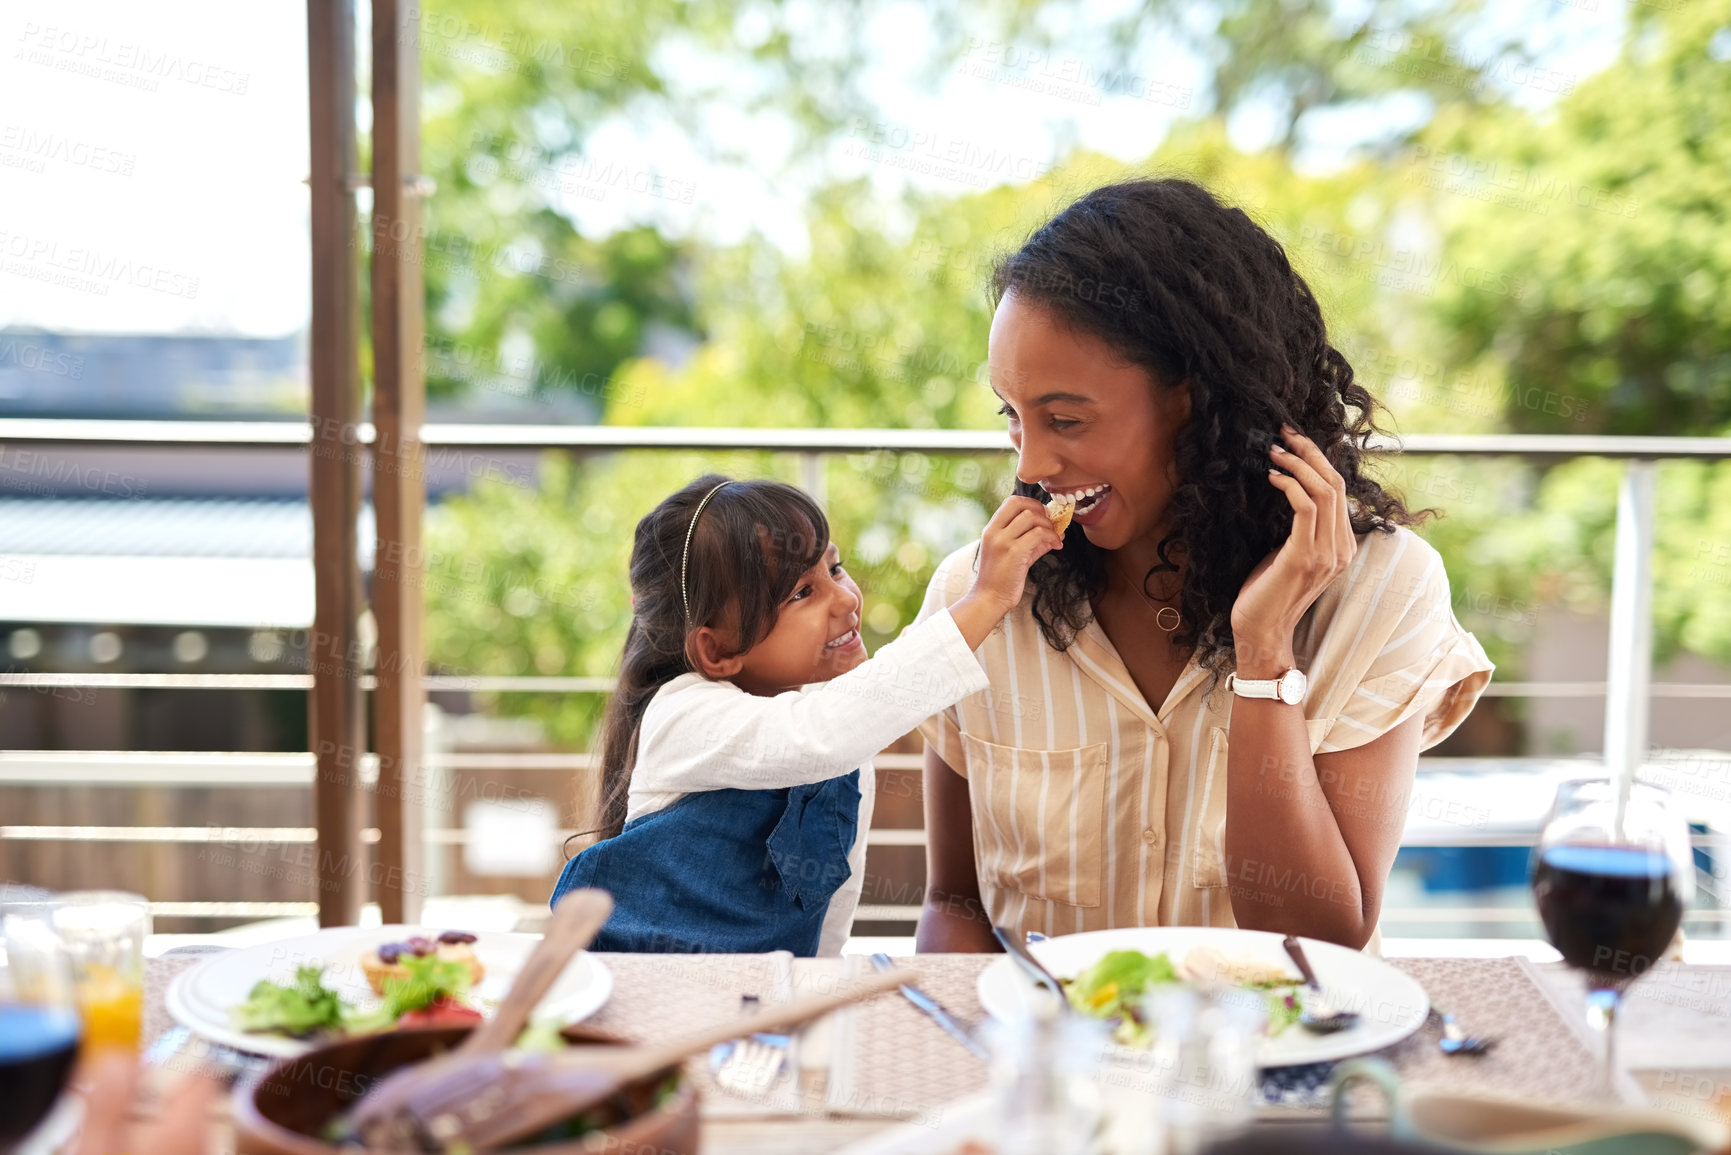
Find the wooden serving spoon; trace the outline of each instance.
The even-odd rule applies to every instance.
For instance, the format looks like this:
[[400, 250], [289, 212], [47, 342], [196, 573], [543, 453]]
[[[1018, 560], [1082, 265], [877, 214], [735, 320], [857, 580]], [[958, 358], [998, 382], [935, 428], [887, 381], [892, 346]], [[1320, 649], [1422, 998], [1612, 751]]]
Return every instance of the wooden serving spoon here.
[[719, 1043], [765, 1031], [790, 1028], [851, 1003], [862, 1001], [916, 980], [912, 968], [846, 980], [834, 993], [810, 995], [707, 1027], [670, 1043], [632, 1046], [581, 1046], [554, 1053], [507, 1052], [474, 1056], [457, 1065], [444, 1066], [433, 1079], [417, 1082], [414, 1100], [384, 1126], [363, 1136], [369, 1145], [387, 1149], [488, 1151], [501, 1148], [599, 1105], [631, 1083], [672, 1066]]
[[443, 1070], [462, 1069], [478, 1058], [503, 1052], [516, 1041], [533, 1011], [572, 958], [593, 939], [610, 916], [614, 904], [608, 892], [591, 888], [570, 891], [554, 907], [541, 941], [535, 945], [492, 1016], [474, 1027], [460, 1044], [440, 1056], [396, 1070], [366, 1093], [347, 1113], [344, 1128], [349, 1135], [369, 1135], [388, 1126], [416, 1099], [424, 1087], [439, 1082]]

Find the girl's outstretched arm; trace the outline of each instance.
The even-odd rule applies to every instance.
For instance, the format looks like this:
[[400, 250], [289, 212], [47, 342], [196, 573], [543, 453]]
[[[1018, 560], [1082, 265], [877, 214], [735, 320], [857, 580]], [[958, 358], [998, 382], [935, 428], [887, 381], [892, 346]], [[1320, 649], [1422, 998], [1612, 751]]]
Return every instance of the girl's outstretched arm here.
[[679, 794], [721, 788], [758, 789], [784, 788], [825, 781], [858, 767], [932, 715], [989, 686], [988, 678], [948, 610], [916, 624], [859, 666], [825, 683], [768, 697], [746, 694], [729, 684], [687, 675], [668, 685], [646, 709], [632, 784], [633, 794]]

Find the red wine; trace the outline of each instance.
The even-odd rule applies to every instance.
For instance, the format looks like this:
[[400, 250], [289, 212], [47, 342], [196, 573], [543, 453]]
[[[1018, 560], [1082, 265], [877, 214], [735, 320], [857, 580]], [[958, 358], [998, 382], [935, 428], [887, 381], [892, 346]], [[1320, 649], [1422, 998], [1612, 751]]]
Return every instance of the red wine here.
[[67, 1080], [78, 1051], [80, 1024], [77, 1013], [69, 1009], [13, 1004], [0, 1004], [0, 1151], [8, 1150], [29, 1134], [53, 1106]]
[[1542, 852], [1531, 883], [1548, 939], [1569, 965], [1588, 971], [1596, 982], [1617, 988], [1637, 977], [1660, 958], [1673, 939], [1682, 918], [1683, 904], [1673, 875], [1674, 865], [1668, 856], [1643, 847], [1608, 845], [1559, 845]]

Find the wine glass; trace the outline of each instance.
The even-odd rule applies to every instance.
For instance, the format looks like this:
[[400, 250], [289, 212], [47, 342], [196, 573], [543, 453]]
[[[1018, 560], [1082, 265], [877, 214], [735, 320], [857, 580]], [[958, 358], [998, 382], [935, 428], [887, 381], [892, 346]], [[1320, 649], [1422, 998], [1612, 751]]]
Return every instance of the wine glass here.
[[70, 966], [52, 922], [52, 907], [48, 903], [0, 905], [0, 932], [4, 945], [4, 964], [0, 966], [0, 1155], [5, 1155], [20, 1146], [55, 1105], [70, 1076], [79, 1051], [81, 1024]]
[[1665, 789], [1642, 782], [1622, 783], [1606, 777], [1561, 782], [1532, 857], [1532, 890], [1549, 941], [1586, 980], [1588, 1021], [1600, 1038], [1596, 1093], [1615, 1096], [1613, 1025], [1620, 998], [1631, 983], [1661, 958], [1673, 940], [1695, 888], [1688, 824]]

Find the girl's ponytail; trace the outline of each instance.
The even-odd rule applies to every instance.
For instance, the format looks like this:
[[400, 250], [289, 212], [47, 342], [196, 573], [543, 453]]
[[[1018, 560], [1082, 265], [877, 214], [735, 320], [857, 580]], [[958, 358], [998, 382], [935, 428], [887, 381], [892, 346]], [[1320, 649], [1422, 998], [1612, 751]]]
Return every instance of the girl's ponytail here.
[[597, 829], [591, 832], [606, 840], [620, 834], [626, 819], [628, 794], [642, 716], [650, 701], [663, 685], [689, 670], [683, 648], [670, 656], [652, 644], [653, 631], [645, 629], [642, 618], [634, 614], [625, 640], [617, 686], [606, 708], [599, 731], [598, 760], [601, 769]]

